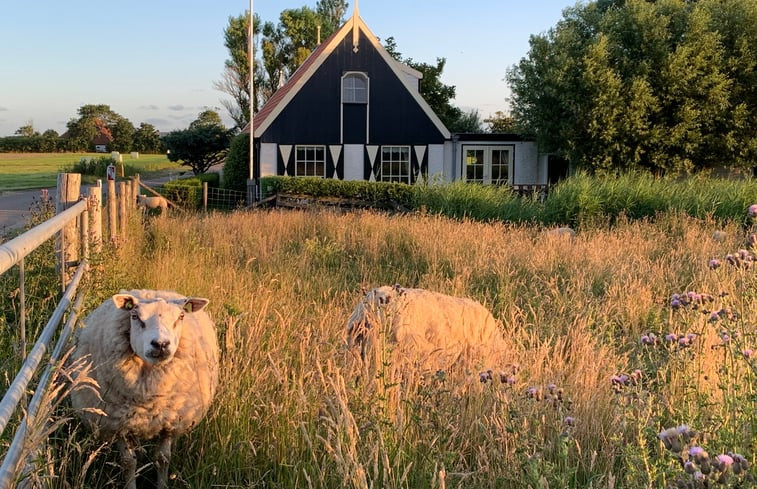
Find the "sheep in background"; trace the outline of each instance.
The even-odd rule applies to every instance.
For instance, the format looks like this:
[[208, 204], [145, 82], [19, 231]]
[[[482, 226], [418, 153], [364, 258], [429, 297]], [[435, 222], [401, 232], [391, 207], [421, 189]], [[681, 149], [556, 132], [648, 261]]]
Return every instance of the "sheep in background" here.
[[560, 227], [558, 228], [552, 229], [547, 232], [547, 235], [552, 238], [568, 238], [572, 241], [576, 236], [576, 232], [572, 228], [568, 227]]
[[404, 288], [396, 285], [375, 288], [365, 293], [356, 306], [348, 322], [346, 330], [348, 347], [357, 346], [361, 348], [361, 356], [365, 361], [367, 349], [376, 340], [379, 331], [384, 332], [387, 341], [393, 344], [399, 354], [426, 369], [434, 370], [446, 370], [453, 366], [474, 367], [494, 367], [510, 350], [503, 337], [500, 324], [483, 305], [471, 299], [455, 297], [422, 289]]
[[219, 353], [215, 325], [204, 309], [209, 300], [203, 298], [187, 297], [168, 291], [133, 290], [120, 292], [102, 304], [87, 317], [83, 328], [78, 331], [73, 359], [88, 358], [92, 364], [91, 376], [99, 386], [99, 392], [89, 389], [79, 389], [72, 393], [72, 402], [82, 418], [102, 440], [115, 440], [120, 451], [127, 489], [136, 489], [136, 460], [135, 447], [138, 442], [158, 438], [155, 462], [158, 474], [158, 488], [166, 488], [172, 440], [195, 427], [208, 411], [217, 389]]
[[147, 212], [152, 209], [160, 209], [161, 213], [165, 213], [168, 207], [168, 202], [164, 197], [152, 196], [154, 197], [149, 197], [142, 194], [137, 194], [137, 206], [141, 208], [143, 212]]

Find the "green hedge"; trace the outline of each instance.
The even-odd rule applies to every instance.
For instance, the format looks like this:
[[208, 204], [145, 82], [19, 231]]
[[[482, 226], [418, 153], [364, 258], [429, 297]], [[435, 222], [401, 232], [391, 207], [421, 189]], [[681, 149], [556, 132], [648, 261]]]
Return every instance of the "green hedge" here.
[[207, 182], [209, 187], [218, 188], [220, 181], [220, 175], [217, 173], [205, 173], [193, 177], [170, 181], [163, 184], [163, 192], [166, 197], [173, 202], [182, 207], [199, 209], [202, 205], [202, 186], [203, 182]]
[[512, 222], [536, 222], [546, 225], [562, 225], [579, 226], [613, 221], [619, 217], [635, 219], [653, 219], [661, 213], [671, 212], [684, 213], [697, 218], [713, 218], [719, 220], [744, 220], [747, 208], [757, 202], [757, 179], [734, 180], [697, 176], [684, 179], [655, 177], [641, 173], [630, 173], [614, 177], [598, 177], [580, 174], [571, 177], [552, 187], [543, 203], [536, 198], [516, 196], [508, 187], [488, 186], [458, 182], [447, 184], [407, 184], [295, 177], [265, 177], [261, 179], [262, 195], [266, 197], [278, 192], [323, 197], [328, 196], [361, 200], [379, 208], [397, 208], [397, 206], [455, 217], [482, 220], [500, 220]]
[[326, 179], [314, 177], [275, 177], [261, 177], [261, 184], [262, 194], [264, 198], [276, 193], [302, 194], [317, 197], [337, 197], [362, 201], [379, 208], [393, 208], [400, 206], [412, 209], [416, 206], [416, 200], [417, 186], [397, 183], [358, 181], [346, 181], [335, 179]]

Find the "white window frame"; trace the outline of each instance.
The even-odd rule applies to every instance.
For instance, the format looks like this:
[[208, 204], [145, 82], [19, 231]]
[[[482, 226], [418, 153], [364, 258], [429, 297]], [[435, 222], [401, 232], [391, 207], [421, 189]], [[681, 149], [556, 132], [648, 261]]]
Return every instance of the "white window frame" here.
[[[349, 104], [368, 104], [370, 83], [367, 74], [360, 72], [351, 71], [343, 74], [341, 82], [341, 93], [342, 103]], [[356, 87], [353, 81], [358, 79], [363, 81], [365, 86], [363, 87]], [[359, 93], [363, 95], [363, 97], [358, 97]]]
[[[475, 183], [504, 185], [505, 184], [512, 184], [514, 160], [514, 145], [492, 145], [474, 144], [472, 145], [462, 145], [462, 178], [466, 181]], [[508, 151], [508, 161], [506, 162], [507, 172], [507, 180], [493, 180], [492, 176], [493, 154], [494, 151], [504, 151]], [[483, 151], [482, 174], [482, 178], [478, 179], [469, 179], [467, 174], [468, 166], [467, 157], [468, 151]]]
[[[326, 172], [326, 166], [327, 158], [325, 145], [295, 145], [295, 151], [294, 172], [296, 176], [309, 176], [325, 178]], [[322, 166], [322, 172], [318, 173], [318, 166], [319, 162]], [[300, 171], [300, 164], [304, 165], [304, 172]], [[322, 156], [322, 158], [319, 158], [319, 151]], [[304, 150], [304, 155], [300, 152]], [[312, 154], [308, 153], [312, 151]]]
[[[384, 145], [380, 147], [381, 157], [379, 161], [379, 173], [377, 181], [407, 183], [411, 183], [411, 170], [412, 160], [411, 147], [407, 145]], [[407, 156], [406, 160], [404, 159], [393, 159], [396, 150], [399, 150], [399, 153]], [[399, 165], [398, 169], [394, 168], [394, 164]], [[390, 157], [386, 158], [387, 154]]]

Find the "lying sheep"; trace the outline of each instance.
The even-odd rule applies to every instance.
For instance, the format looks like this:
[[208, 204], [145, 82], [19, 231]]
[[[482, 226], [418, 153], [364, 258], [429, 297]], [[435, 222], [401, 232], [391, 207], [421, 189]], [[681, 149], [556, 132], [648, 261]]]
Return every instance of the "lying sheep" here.
[[471, 299], [455, 297], [422, 289], [404, 288], [397, 285], [378, 287], [367, 292], [357, 304], [347, 324], [347, 346], [360, 346], [363, 359], [366, 359], [366, 349], [379, 331], [383, 331], [388, 342], [392, 343], [400, 354], [427, 369], [444, 370], [457, 365], [468, 367], [490, 367], [496, 365], [509, 350], [502, 334], [500, 324], [483, 305]]
[[72, 393], [72, 403], [83, 419], [101, 439], [115, 441], [120, 450], [127, 489], [136, 489], [136, 460], [135, 449], [137, 442], [158, 438], [155, 462], [158, 474], [158, 488], [166, 488], [172, 440], [196, 426], [208, 410], [214, 397], [218, 382], [218, 347], [215, 325], [204, 310], [209, 301], [203, 298], [187, 297], [169, 291], [133, 290], [120, 292], [102, 304], [87, 317], [84, 327], [77, 332], [77, 343], [73, 355], [74, 359], [86, 357], [93, 363], [91, 376], [99, 386], [99, 392], [89, 389], [80, 389]]
[[162, 214], [166, 211], [168, 207], [168, 201], [163, 197], [155, 196], [149, 197], [138, 193], [137, 198], [137, 206], [141, 208], [143, 212], [147, 212], [152, 209], [160, 209]]

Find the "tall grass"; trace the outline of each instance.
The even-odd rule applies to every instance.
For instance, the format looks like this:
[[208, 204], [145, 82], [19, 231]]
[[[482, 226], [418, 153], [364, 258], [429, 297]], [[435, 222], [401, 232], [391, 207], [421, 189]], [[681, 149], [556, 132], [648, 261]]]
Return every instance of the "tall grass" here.
[[[168, 289], [208, 297], [222, 346], [221, 387], [209, 416], [195, 431], [179, 439], [172, 462], [173, 487], [376, 487], [397, 488], [658, 487], [688, 481], [676, 454], [666, 450], [657, 435], [666, 428], [687, 424], [698, 433], [696, 440], [712, 453], [740, 452], [754, 462], [754, 372], [741, 351], [754, 344], [753, 322], [757, 312], [753, 270], [742, 267], [707, 268], [708, 261], [742, 247], [743, 231], [737, 223], [716, 225], [727, 233], [725, 241], [712, 240], [713, 218], [696, 220], [679, 213], [661, 214], [654, 222], [617, 219], [613, 228], [586, 228], [574, 239], [550, 237], [538, 226], [480, 222], [429, 215], [390, 216], [368, 212], [344, 214], [277, 211], [153, 219], [145, 235], [128, 240], [91, 285], [92, 304], [111, 296], [120, 286]], [[514, 349], [493, 368], [493, 379], [482, 378], [477, 371], [419, 372], [392, 353], [390, 344], [374, 350], [370, 370], [345, 345], [344, 326], [362, 288], [394, 283], [475, 298], [488, 306], [501, 321]], [[111, 487], [117, 484], [107, 449], [95, 458], [84, 477], [77, 470], [89, 463], [81, 446], [101, 448], [72, 422], [55, 437], [47, 456], [59, 470], [52, 487]], [[713, 293], [713, 302], [694, 310], [691, 304], [672, 310], [670, 295], [691, 290]], [[663, 341], [667, 333], [698, 334], [690, 348]], [[709, 312], [729, 308], [739, 313], [711, 322]], [[653, 333], [659, 342], [642, 346], [640, 336]], [[625, 382], [610, 382], [622, 374], [630, 375]], [[736, 340], [723, 343], [724, 329]]]
[[757, 180], [750, 179], [736, 180], [694, 176], [686, 178], [658, 178], [645, 173], [628, 173], [617, 176], [590, 176], [581, 172], [551, 187], [545, 199], [541, 200], [536, 196], [517, 197], [506, 185], [502, 187], [461, 182], [442, 184], [422, 182], [411, 186], [384, 182], [348, 182], [330, 179], [290, 177], [267, 177], [261, 182], [266, 193], [279, 192], [323, 196], [358, 197], [384, 208], [391, 208], [390, 201], [414, 210], [422, 210], [449, 217], [551, 225], [592, 226], [611, 223], [620, 218], [653, 219], [660, 213], [681, 212], [696, 218], [714, 218], [720, 221], [736, 220], [744, 217], [744, 209], [757, 201]]

